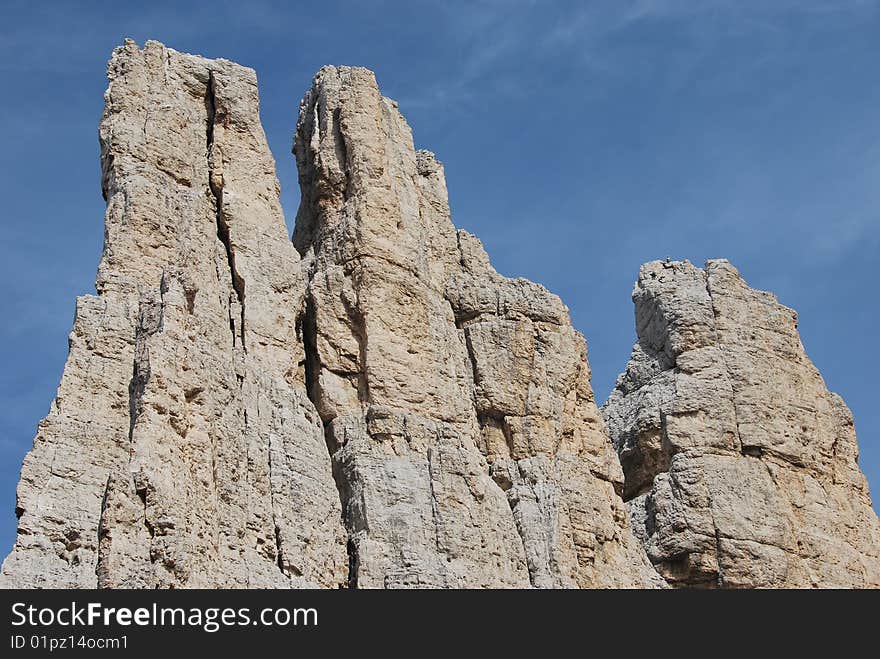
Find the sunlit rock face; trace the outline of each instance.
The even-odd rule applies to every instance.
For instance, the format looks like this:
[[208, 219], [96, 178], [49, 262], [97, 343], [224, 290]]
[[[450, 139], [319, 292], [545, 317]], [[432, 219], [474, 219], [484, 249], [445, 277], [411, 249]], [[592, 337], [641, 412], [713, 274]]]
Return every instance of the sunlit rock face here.
[[880, 525], [871, 505], [866, 481], [857, 464], [858, 451], [852, 415], [840, 397], [830, 392], [800, 343], [795, 312], [779, 304], [772, 294], [751, 289], [729, 262], [714, 259], [702, 270], [686, 262], [652, 262], [642, 266], [633, 294], [638, 342], [603, 411], [626, 476], [624, 491], [638, 533], [654, 566], [671, 584], [692, 586], [747, 587], [880, 587]]
[[300, 105], [293, 146], [302, 198], [292, 241], [285, 228], [274, 164], [260, 123], [255, 73], [234, 63], [182, 54], [151, 41], [142, 49], [129, 40], [113, 53], [100, 131], [106, 236], [94, 294], [78, 298], [68, 360], [54, 401], [24, 462], [18, 493], [19, 537], [1, 570], [0, 585], [25, 587], [185, 588], [404, 587], [458, 588], [878, 585], [879, 530], [857, 462], [852, 418], [841, 400], [828, 392], [800, 345], [793, 312], [746, 285], [726, 262], [710, 262], [705, 272], [682, 263], [644, 265], [635, 294], [639, 343], [602, 416], [593, 399], [585, 338], [572, 328], [566, 305], [538, 284], [497, 274], [478, 239], [451, 224], [443, 166], [430, 152], [414, 149], [412, 134], [394, 101], [383, 97], [370, 70], [346, 67], [322, 67]]
[[551, 587], [648, 586], [661, 584], [632, 534], [621, 498], [622, 473], [592, 395], [584, 339], [572, 328], [565, 305], [542, 287], [522, 279], [512, 280], [495, 273], [479, 241], [451, 223], [443, 167], [430, 152], [414, 150], [411, 133], [395, 102], [381, 96], [372, 73], [360, 68], [324, 67], [302, 103], [294, 147], [299, 167], [303, 198], [293, 239], [309, 270], [306, 334], [308, 389], [324, 423], [342, 498], [351, 559], [351, 583], [361, 587], [406, 586], [449, 587]]

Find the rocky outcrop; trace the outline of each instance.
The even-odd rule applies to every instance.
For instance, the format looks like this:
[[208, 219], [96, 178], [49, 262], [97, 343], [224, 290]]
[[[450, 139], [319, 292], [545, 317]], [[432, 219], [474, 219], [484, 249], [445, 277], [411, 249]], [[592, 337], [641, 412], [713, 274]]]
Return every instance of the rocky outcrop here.
[[880, 587], [880, 524], [871, 506], [867, 484], [857, 465], [858, 451], [852, 415], [840, 397], [829, 392], [800, 342], [795, 312], [779, 304], [773, 295], [749, 288], [734, 267], [724, 260], [709, 261], [704, 271], [686, 262], [645, 264], [633, 292], [638, 342], [603, 411], [626, 476], [624, 492], [638, 533], [655, 568], [673, 585], [722, 587]]
[[793, 312], [748, 287], [726, 262], [711, 262], [704, 273], [686, 263], [646, 265], [635, 291], [639, 343], [602, 416], [593, 401], [586, 345], [560, 299], [532, 281], [504, 278], [493, 269], [479, 240], [451, 223], [443, 168], [431, 152], [414, 150], [412, 135], [395, 102], [381, 96], [372, 72], [362, 68], [324, 67], [301, 103], [293, 149], [299, 170], [301, 200], [292, 242], [285, 229], [274, 166], [260, 122], [255, 72], [230, 62], [185, 55], [149, 41], [142, 51], [130, 40], [113, 53], [100, 132], [107, 229], [94, 295], [78, 298], [68, 358], [57, 395], [25, 460], [18, 489], [19, 537], [0, 574], [2, 587], [325, 587], [392, 588], [758, 586], [879, 586], [880, 532], [859, 467], [852, 418], [841, 400], [828, 392], [800, 345]]
[[538, 285], [497, 275], [476, 238], [455, 230], [450, 220], [442, 167], [429, 152], [417, 152], [396, 104], [380, 95], [372, 74], [365, 69], [323, 68], [302, 104], [295, 145], [303, 197], [292, 244], [285, 233], [273, 163], [260, 125], [254, 72], [226, 61], [183, 55], [152, 41], [141, 51], [130, 41], [114, 53], [101, 131], [106, 238], [95, 295], [79, 298], [69, 357], [59, 392], [25, 462], [18, 492], [19, 536], [3, 567], [3, 585], [115, 587], [500, 587], [649, 586], [662, 584], [633, 535], [621, 497], [623, 475], [592, 396], [584, 340], [571, 326], [565, 305]]
[[299, 256], [287, 238], [272, 159], [259, 120], [255, 73], [230, 62], [183, 55], [150, 41], [142, 51], [129, 41], [113, 53], [100, 131], [104, 195], [107, 201], [104, 248], [97, 279], [97, 295], [78, 298], [68, 358], [58, 393], [23, 465], [18, 492], [19, 531], [15, 547], [3, 565], [3, 586], [98, 587], [283, 587], [295, 585], [338, 586], [346, 581], [347, 561], [339, 501], [318, 415], [306, 394], [299, 316], [304, 307], [305, 284]]
[[310, 270], [306, 332], [308, 387], [325, 426], [348, 529], [352, 586], [503, 587], [647, 586], [659, 583], [632, 535], [620, 496], [623, 477], [592, 396], [584, 339], [571, 326], [567, 310], [558, 298], [532, 282], [506, 279], [494, 272], [478, 240], [451, 225], [443, 169], [432, 153], [414, 150], [411, 133], [395, 102], [381, 96], [372, 73], [360, 68], [324, 67], [302, 103], [294, 146], [303, 196], [293, 240]]

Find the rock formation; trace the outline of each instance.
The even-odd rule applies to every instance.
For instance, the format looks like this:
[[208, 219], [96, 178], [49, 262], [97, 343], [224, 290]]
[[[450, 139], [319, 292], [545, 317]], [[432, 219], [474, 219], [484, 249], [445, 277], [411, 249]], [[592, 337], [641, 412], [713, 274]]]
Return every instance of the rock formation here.
[[852, 415], [840, 397], [829, 392], [800, 342], [795, 312], [779, 304], [772, 294], [751, 289], [727, 261], [713, 260], [702, 271], [686, 262], [644, 264], [633, 293], [638, 339], [628, 363], [603, 411], [626, 476], [624, 492], [638, 533], [655, 568], [673, 585], [743, 587], [880, 587], [880, 524], [869, 499], [867, 484], [857, 465], [858, 451]]
[[98, 295], [78, 298], [68, 358], [56, 398], [23, 465], [18, 492], [19, 531], [15, 548], [3, 565], [3, 585], [67, 587], [266, 587], [296, 585], [338, 586], [348, 577], [345, 538], [320, 419], [306, 394], [300, 317], [306, 289], [299, 256], [287, 238], [272, 158], [259, 122], [256, 78], [252, 71], [229, 62], [184, 55], [150, 41], [142, 51], [131, 41], [113, 52], [100, 131], [104, 195], [107, 201], [104, 248], [96, 284]]
[[529, 281], [505, 279], [493, 271], [478, 239], [451, 225], [443, 169], [430, 152], [414, 150], [411, 134], [394, 101], [381, 97], [372, 73], [362, 68], [324, 67], [302, 103], [294, 146], [303, 195], [293, 240], [308, 266], [310, 278], [305, 329], [308, 386], [325, 426], [349, 537], [352, 586], [397, 586], [478, 587], [646, 586], [659, 583], [632, 535], [621, 499], [622, 473], [592, 396], [584, 339], [571, 326], [567, 310], [557, 297]]
[[303, 102], [294, 144], [303, 195], [292, 244], [286, 236], [272, 160], [259, 124], [255, 75], [234, 63], [183, 55], [150, 41], [142, 52], [129, 41], [113, 54], [100, 133], [107, 209], [105, 245], [94, 296], [79, 298], [69, 357], [56, 400], [25, 461], [18, 492], [19, 540], [2, 568], [4, 586], [184, 587], [397, 586], [473, 587], [646, 586], [662, 584], [632, 533], [622, 498], [623, 475], [591, 393], [585, 345], [559, 299], [532, 282], [504, 279], [492, 269], [478, 239], [452, 227], [442, 167], [429, 152], [415, 152], [408, 125], [366, 69], [324, 67]]
[[593, 398], [585, 343], [560, 299], [535, 283], [498, 275], [478, 240], [451, 223], [443, 167], [429, 151], [418, 151], [395, 102], [381, 96], [372, 73], [362, 68], [324, 67], [301, 104], [293, 148], [299, 170], [301, 200], [292, 242], [286, 233], [273, 161], [260, 125], [255, 73], [230, 62], [182, 54], [150, 41], [142, 51], [129, 40], [112, 55], [100, 134], [107, 230], [94, 296], [79, 297], [67, 361], [58, 393], [24, 463], [18, 491], [19, 538], [2, 566], [0, 585], [28, 587], [359, 587], [665, 587], [671, 584], [880, 586], [878, 525], [858, 466], [852, 419], [841, 400], [828, 393], [800, 346], [792, 312], [745, 286], [730, 266], [713, 261], [706, 274], [686, 264], [645, 266], [636, 294], [640, 343], [605, 410], [611, 437]]

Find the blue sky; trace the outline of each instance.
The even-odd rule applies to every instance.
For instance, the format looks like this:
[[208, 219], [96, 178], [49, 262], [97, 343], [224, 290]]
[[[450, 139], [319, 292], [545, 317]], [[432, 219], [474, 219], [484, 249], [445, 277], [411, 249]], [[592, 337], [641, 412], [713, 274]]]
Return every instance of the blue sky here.
[[159, 40], [178, 50], [231, 59], [256, 69], [261, 83], [262, 117], [277, 162], [289, 225], [298, 205], [295, 165], [289, 150], [300, 99], [317, 68], [326, 63], [361, 65], [375, 70], [384, 94], [397, 99], [413, 130], [417, 146], [433, 150], [446, 165], [454, 222], [481, 237], [498, 271], [539, 281], [565, 299], [577, 327], [587, 335], [597, 400], [604, 401], [635, 340], [630, 294], [640, 263], [667, 255], [701, 264], [707, 258], [726, 257], [736, 264], [752, 286], [774, 291], [783, 303], [799, 310], [803, 343], [829, 384], [854, 410], [863, 468], [880, 499], [880, 434], [877, 266], [880, 260], [880, 6], [874, 1], [744, 0], [571, 2], [268, 2], [111, 2], [3, 2], [0, 11], [0, 65], [5, 93], [0, 108], [0, 197], [3, 201], [0, 281], [4, 283], [0, 357], [0, 554], [15, 540], [14, 491], [24, 453], [30, 448], [37, 423], [46, 413], [63, 367], [76, 296], [91, 293], [101, 248], [103, 219], [97, 132], [109, 52], [126, 37]]

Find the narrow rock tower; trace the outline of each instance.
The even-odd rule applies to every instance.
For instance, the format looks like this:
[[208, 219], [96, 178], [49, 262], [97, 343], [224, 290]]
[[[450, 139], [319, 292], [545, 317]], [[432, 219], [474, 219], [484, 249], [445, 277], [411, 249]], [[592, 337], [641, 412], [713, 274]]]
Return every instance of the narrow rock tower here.
[[652, 262], [642, 266], [633, 294], [638, 342], [603, 411], [626, 476], [624, 495], [629, 502], [637, 531], [658, 571], [672, 584], [689, 586], [750, 587], [880, 587], [880, 523], [871, 505], [866, 481], [857, 464], [858, 451], [852, 415], [842, 399], [829, 391], [801, 345], [795, 312], [779, 304], [772, 294], [751, 289], [727, 260], [713, 260], [702, 270], [686, 262]]
[[310, 271], [305, 332], [309, 392], [324, 422], [348, 529], [353, 586], [515, 587], [641, 587], [661, 584], [632, 535], [619, 492], [623, 476], [593, 398], [584, 338], [572, 328], [565, 305], [542, 287], [525, 280], [504, 278], [493, 270], [478, 239], [463, 231], [456, 231], [450, 219], [443, 168], [430, 152], [414, 150], [411, 133], [395, 102], [381, 96], [372, 73], [362, 68], [324, 67], [302, 103], [294, 146], [303, 194], [293, 239]]
[[2, 585], [26, 587], [236, 587], [339, 586], [347, 579], [347, 561], [339, 501], [318, 415], [306, 394], [299, 316], [304, 307], [305, 283], [298, 254], [287, 238], [272, 158], [259, 119], [255, 72], [232, 63], [181, 54], [150, 41], [142, 51], [129, 40], [113, 52], [100, 132], [104, 195], [106, 199], [105, 242], [96, 284], [98, 295], [78, 298], [69, 355], [56, 398], [24, 463], [18, 491], [19, 528], [16, 545], [2, 567]]

